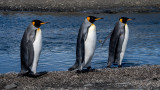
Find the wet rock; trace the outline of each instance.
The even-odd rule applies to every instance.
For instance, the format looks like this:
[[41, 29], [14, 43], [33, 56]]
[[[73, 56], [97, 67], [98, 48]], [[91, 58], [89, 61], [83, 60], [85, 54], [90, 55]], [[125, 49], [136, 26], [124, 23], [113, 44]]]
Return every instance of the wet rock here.
[[158, 78], [153, 78], [152, 80], [158, 81]]
[[18, 86], [14, 83], [13, 83], [9, 85], [7, 85], [3, 88], [8, 89], [12, 89], [17, 87]]
[[87, 84], [83, 86], [88, 87], [92, 86], [92, 84], [91, 84]]

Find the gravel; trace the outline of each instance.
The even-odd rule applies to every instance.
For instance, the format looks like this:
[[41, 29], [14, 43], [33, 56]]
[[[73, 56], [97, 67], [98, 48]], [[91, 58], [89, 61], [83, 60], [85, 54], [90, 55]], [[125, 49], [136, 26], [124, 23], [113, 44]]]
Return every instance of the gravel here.
[[0, 10], [6, 11], [10, 10], [11, 11], [39, 11], [60, 12], [81, 12], [102, 13], [117, 13], [121, 12], [125, 13], [140, 12], [159, 12], [160, 10], [160, 0], [0, 0]]
[[132, 67], [114, 68], [98, 69], [95, 71], [91, 72], [87, 72], [79, 74], [74, 71], [62, 71], [50, 72], [44, 75], [37, 78], [25, 77], [20, 77], [16, 74], [18, 73], [13, 73], [1, 74], [0, 77], [0, 89], [4, 89], [23, 90], [42, 90], [67, 89], [113, 89], [159, 89], [160, 87], [160, 65], [155, 65], [149, 66], [151, 65], [147, 65], [143, 66]]

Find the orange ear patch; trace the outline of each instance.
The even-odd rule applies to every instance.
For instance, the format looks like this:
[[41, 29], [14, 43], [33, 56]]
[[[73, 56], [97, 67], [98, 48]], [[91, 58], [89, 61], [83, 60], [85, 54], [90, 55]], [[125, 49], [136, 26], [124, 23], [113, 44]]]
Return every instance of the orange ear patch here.
[[33, 23], [31, 24], [35, 26], [35, 22], [31, 22]]
[[123, 22], [123, 19], [120, 19], [120, 22]]
[[87, 20], [90, 21], [90, 17], [87, 17]]

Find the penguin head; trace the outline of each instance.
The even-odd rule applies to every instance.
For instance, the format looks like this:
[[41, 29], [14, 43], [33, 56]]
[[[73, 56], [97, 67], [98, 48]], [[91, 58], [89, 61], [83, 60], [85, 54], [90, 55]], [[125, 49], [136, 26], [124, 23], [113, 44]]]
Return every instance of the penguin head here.
[[126, 21], [134, 20], [126, 17], [122, 17], [118, 20], [121, 22], [126, 24], [128, 22]]
[[42, 25], [47, 23], [49, 22], [43, 22], [39, 20], [33, 20], [32, 23], [32, 25], [38, 28]]
[[89, 22], [93, 23], [97, 20], [103, 19], [104, 18], [100, 18], [92, 16], [88, 16], [87, 19]]

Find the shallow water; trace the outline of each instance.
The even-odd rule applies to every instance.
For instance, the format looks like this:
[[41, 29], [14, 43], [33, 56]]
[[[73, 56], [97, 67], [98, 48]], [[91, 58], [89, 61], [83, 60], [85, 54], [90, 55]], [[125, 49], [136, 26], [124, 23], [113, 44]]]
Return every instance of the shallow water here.
[[0, 40], [1, 38], [0, 45], [0, 73], [15, 72], [20, 72], [20, 54], [19, 49], [21, 39], [24, 32], [29, 23], [34, 19], [38, 19], [44, 21], [50, 22], [51, 23], [41, 26], [43, 37], [43, 45], [41, 54], [37, 71], [65, 71], [75, 63], [76, 53], [76, 41], [79, 28], [85, 17], [89, 15], [92, 15], [105, 18], [102, 20], [96, 21], [95, 24], [97, 28], [97, 45], [96, 50], [94, 56], [92, 60], [92, 67], [97, 69], [100, 68], [105, 68], [107, 63], [108, 53], [108, 47], [109, 39], [102, 48], [98, 40], [103, 40], [113, 28], [119, 17], [124, 16], [132, 18], [136, 18], [136, 20], [128, 22], [128, 25], [130, 30], [130, 34], [128, 44], [125, 55], [123, 61], [123, 66], [125, 67], [134, 66], [138, 66], [146, 64], [152, 64], [150, 65], [160, 64], [160, 47], [159, 49], [160, 41], [160, 13], [148, 14], [79, 14], [67, 14], [41, 13], [23, 13], [19, 12], [17, 13], [13, 13], [1, 12], [0, 15]]

